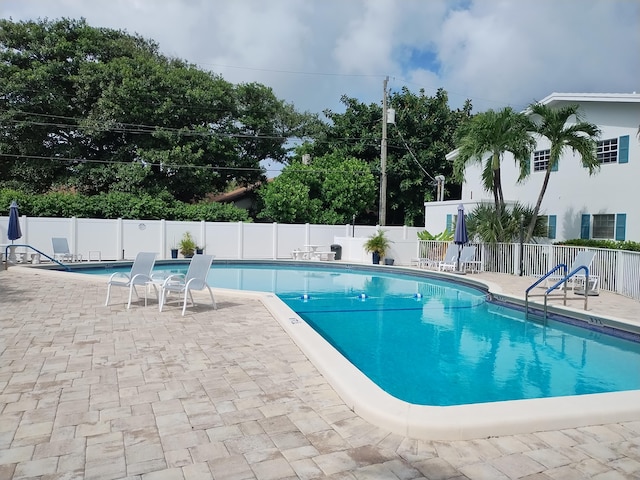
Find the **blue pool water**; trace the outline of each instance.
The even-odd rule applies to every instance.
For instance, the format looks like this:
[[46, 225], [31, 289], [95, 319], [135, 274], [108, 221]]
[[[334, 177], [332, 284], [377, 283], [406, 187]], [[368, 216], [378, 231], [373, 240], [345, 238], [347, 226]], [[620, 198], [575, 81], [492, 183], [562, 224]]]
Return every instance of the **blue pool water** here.
[[[640, 343], [552, 320], [541, 322], [526, 320], [522, 311], [489, 301], [482, 290], [443, 280], [405, 274], [379, 273], [369, 270], [258, 265], [214, 264], [209, 279], [212, 287], [273, 292], [377, 385], [393, 396], [414, 404], [442, 406], [619, 391], [640, 389]], [[185, 272], [187, 267], [157, 266], [156, 271]], [[114, 271], [101, 268], [81, 272], [106, 274]]]

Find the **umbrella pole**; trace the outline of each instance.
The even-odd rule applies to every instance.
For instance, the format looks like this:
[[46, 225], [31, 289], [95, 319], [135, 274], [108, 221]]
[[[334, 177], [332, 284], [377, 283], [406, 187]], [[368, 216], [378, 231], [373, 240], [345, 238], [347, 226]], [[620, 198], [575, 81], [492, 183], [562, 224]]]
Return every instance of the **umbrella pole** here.
[[461, 251], [463, 246], [464, 245], [460, 244], [458, 246], [458, 252], [456, 264], [456, 269], [453, 273], [459, 274], [461, 275], [465, 275], [466, 273], [465, 271], [461, 271], [460, 268], [460, 263]]

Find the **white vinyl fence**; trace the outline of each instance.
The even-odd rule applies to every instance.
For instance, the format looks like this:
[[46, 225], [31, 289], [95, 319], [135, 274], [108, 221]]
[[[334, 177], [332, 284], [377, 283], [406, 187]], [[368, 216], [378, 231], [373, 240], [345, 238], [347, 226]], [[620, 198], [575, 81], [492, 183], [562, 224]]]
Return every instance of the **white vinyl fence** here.
[[[133, 220], [117, 219], [113, 220], [78, 218], [48, 218], [23, 216], [19, 219], [23, 236], [15, 244], [27, 244], [44, 253], [53, 256], [51, 237], [65, 237], [68, 241], [71, 253], [90, 259], [114, 260], [131, 259], [140, 251], [157, 251], [159, 260], [170, 258], [170, 249], [177, 245], [185, 232], [190, 232], [199, 246], [203, 247], [206, 253], [215, 255], [217, 259], [280, 259], [291, 258], [293, 249], [304, 249], [304, 245], [318, 245], [320, 250], [329, 251], [332, 245], [341, 245], [343, 260], [362, 262], [370, 261], [371, 255], [364, 252], [361, 245], [378, 227], [372, 226], [222, 222], [189, 222], [158, 220]], [[417, 233], [424, 229], [419, 227], [388, 227], [383, 227], [392, 242], [387, 257], [393, 258], [397, 265], [409, 265], [416, 255]], [[0, 217], [0, 245], [8, 245], [7, 232], [8, 217]], [[15, 251], [30, 253], [34, 251], [20, 247]]]

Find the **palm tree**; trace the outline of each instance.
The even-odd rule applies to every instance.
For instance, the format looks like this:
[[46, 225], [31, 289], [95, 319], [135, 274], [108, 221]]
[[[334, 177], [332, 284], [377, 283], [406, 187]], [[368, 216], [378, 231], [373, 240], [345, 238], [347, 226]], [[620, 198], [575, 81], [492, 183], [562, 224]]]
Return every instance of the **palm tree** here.
[[[557, 109], [538, 103], [530, 105], [531, 120], [534, 126], [535, 133], [545, 137], [550, 141], [550, 156], [542, 186], [533, 213], [527, 232], [526, 240], [532, 239], [541, 204], [549, 182], [550, 174], [566, 147], [570, 148], [581, 156], [582, 165], [588, 169], [590, 175], [597, 171], [600, 167], [597, 157], [597, 140], [601, 132], [596, 125], [585, 121], [579, 111], [578, 105], [571, 105]], [[574, 123], [566, 123], [573, 118]]]
[[460, 181], [464, 181], [464, 172], [468, 163], [484, 163], [482, 175], [483, 185], [486, 190], [493, 192], [495, 207], [498, 214], [503, 211], [505, 205], [501, 182], [500, 167], [501, 161], [505, 152], [511, 152], [520, 170], [518, 181], [522, 181], [529, 174], [529, 163], [531, 153], [535, 147], [535, 140], [530, 136], [531, 125], [527, 116], [521, 113], [514, 112], [512, 108], [507, 107], [497, 112], [491, 110], [475, 115], [470, 121], [462, 125], [455, 134], [459, 152], [454, 162], [454, 176]]

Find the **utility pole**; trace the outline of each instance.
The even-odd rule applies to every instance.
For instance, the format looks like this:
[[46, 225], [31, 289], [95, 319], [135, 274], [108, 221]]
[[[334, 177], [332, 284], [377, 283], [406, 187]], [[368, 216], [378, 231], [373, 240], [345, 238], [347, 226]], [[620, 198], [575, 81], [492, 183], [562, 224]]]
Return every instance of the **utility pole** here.
[[381, 168], [380, 185], [379, 212], [379, 225], [382, 226], [386, 225], [386, 207], [387, 175], [386, 171], [387, 149], [387, 89], [388, 77], [385, 77], [383, 84], [383, 99], [382, 112], [383, 110], [382, 126], [381, 157], [380, 170]]

